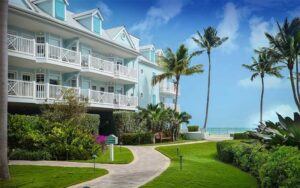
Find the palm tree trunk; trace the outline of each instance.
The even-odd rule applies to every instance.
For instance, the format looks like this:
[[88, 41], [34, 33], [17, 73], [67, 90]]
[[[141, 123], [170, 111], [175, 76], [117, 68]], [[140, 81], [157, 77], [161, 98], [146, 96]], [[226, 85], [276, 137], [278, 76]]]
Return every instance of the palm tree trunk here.
[[296, 57], [296, 89], [298, 100], [299, 102], [300, 98], [299, 83], [299, 71], [298, 58], [298, 54]]
[[299, 101], [296, 95], [295, 83], [294, 82], [293, 69], [291, 69], [289, 68], [290, 79], [292, 90], [294, 100], [299, 112], [300, 112], [300, 106]]
[[177, 109], [178, 95], [178, 91], [179, 87], [180, 76], [176, 76], [176, 90], [175, 93], [176, 91], [175, 99], [175, 103], [174, 110], [176, 113]]
[[208, 54], [209, 65], [208, 78], [208, 84], [207, 97], [206, 110], [205, 119], [204, 126], [204, 130], [206, 130], [208, 118], [209, 105], [210, 93], [210, 86], [211, 70], [211, 61], [210, 52], [206, 53]]
[[264, 90], [264, 77], [265, 76], [261, 75], [261, 79], [262, 89], [261, 93], [260, 106], [260, 124], [262, 124], [263, 120], [263, 104]]
[[1, 0], [0, 3], [0, 46], [1, 44], [0, 51], [0, 82], [1, 86], [0, 95], [0, 180], [6, 180], [10, 178], [8, 166], [7, 151], [7, 94], [8, 96], [7, 91], [8, 87], [7, 85], [8, 79], [7, 81], [8, 69], [8, 64], [7, 41], [7, 31], [8, 9], [8, 0]]

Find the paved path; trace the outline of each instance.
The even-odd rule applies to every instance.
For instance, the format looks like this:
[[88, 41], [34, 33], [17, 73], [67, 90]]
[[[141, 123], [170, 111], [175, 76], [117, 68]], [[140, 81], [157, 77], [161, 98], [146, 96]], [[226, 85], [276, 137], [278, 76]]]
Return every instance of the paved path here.
[[[134, 161], [129, 164], [96, 164], [96, 168], [101, 168], [106, 169], [110, 172], [107, 175], [79, 184], [72, 186], [74, 188], [90, 187], [121, 188], [135, 188], [140, 186], [150, 181], [161, 174], [165, 170], [167, 169], [170, 164], [170, 159], [166, 157], [154, 149], [156, 146], [125, 146], [131, 150], [134, 156]], [[10, 164], [17, 165], [34, 165], [53, 166], [76, 167], [93, 167], [93, 163], [80, 163], [76, 162], [56, 161], [10, 161]], [[195, 141], [197, 142], [192, 142], [173, 144], [168, 144], [167, 146], [173, 145], [177, 145], [199, 143], [206, 141]]]

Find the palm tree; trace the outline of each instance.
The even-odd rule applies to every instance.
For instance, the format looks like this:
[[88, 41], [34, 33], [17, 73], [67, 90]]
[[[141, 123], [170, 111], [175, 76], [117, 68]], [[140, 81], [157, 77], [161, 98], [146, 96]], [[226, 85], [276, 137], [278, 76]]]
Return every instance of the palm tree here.
[[209, 67], [208, 76], [208, 88], [207, 93], [206, 112], [204, 125], [204, 129], [206, 129], [208, 117], [209, 104], [210, 94], [210, 90], [211, 70], [211, 50], [214, 48], [216, 48], [223, 44], [228, 38], [229, 37], [220, 38], [222, 37], [217, 36], [217, 32], [215, 28], [211, 27], [207, 27], [209, 28], [204, 29], [204, 35], [201, 35], [199, 31], [197, 31], [198, 38], [194, 37], [192, 38], [197, 45], [198, 45], [201, 50], [196, 52], [198, 53], [202, 53], [200, 52], [206, 51], [208, 56]]
[[181, 112], [181, 113], [176, 111], [172, 111], [174, 110], [170, 111], [171, 115], [171, 119], [172, 125], [171, 129], [172, 131], [172, 135], [173, 141], [177, 140], [178, 134], [179, 134], [180, 126], [183, 123], [189, 123], [189, 120], [192, 118], [191, 115], [185, 112]]
[[175, 100], [175, 105], [174, 110], [176, 111], [177, 110], [178, 90], [180, 82], [181, 76], [184, 75], [188, 76], [197, 73], [201, 73], [203, 72], [202, 65], [200, 64], [190, 66], [191, 59], [195, 56], [201, 54], [201, 52], [195, 52], [191, 54], [188, 53], [188, 49], [182, 44], [176, 52], [176, 54], [169, 48], [167, 49], [165, 57], [161, 57], [160, 61], [159, 59], [160, 64], [164, 70], [164, 73], [152, 77], [152, 85], [155, 85], [166, 79], [169, 79], [174, 78], [174, 83], [176, 91]]
[[[294, 18], [290, 23], [286, 18], [282, 26], [277, 22], [279, 32], [274, 36], [268, 33], [264, 33], [269, 41], [270, 45], [269, 49], [273, 56], [286, 65], [289, 71], [290, 82], [291, 84], [293, 96], [294, 100], [299, 112], [300, 112], [300, 102], [299, 79], [298, 56], [300, 52], [300, 18]], [[296, 65], [296, 81], [294, 78], [294, 73], [293, 73], [295, 63]]]
[[8, 166], [7, 151], [7, 90], [8, 88], [7, 84], [8, 64], [7, 41], [7, 31], [8, 9], [8, 1], [6, 0], [2, 0], [0, 3], [0, 46], [1, 44], [0, 51], [0, 77], [1, 75], [0, 82], [1, 86], [0, 95], [0, 180], [5, 180], [10, 178]]
[[261, 80], [262, 90], [261, 89], [260, 108], [260, 124], [264, 123], [263, 122], [263, 107], [264, 87], [264, 79], [265, 75], [267, 75], [274, 76], [278, 78], [282, 78], [282, 74], [281, 76], [280, 71], [283, 67], [284, 66], [275, 66], [273, 65], [277, 62], [276, 58], [275, 60], [270, 52], [270, 51], [263, 50], [259, 51], [260, 50], [255, 50], [255, 51], [258, 55], [258, 60], [253, 57], [252, 58], [253, 62], [251, 65], [243, 64], [243, 68], [244, 67], [252, 72], [251, 81], [252, 81], [258, 76], [260, 76]]
[[142, 119], [146, 121], [147, 128], [154, 134], [157, 132], [161, 132], [166, 124], [168, 119], [168, 112], [161, 103], [157, 104], [149, 104], [146, 106], [148, 107], [140, 110], [139, 115], [141, 118]]

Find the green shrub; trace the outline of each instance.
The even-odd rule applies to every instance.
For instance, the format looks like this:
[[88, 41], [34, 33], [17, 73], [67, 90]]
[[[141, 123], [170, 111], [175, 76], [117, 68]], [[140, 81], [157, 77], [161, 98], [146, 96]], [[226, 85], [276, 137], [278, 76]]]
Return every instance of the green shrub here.
[[218, 142], [216, 146], [217, 148], [217, 155], [218, 159], [224, 162], [228, 163], [232, 163], [234, 159], [233, 156], [232, 146], [233, 146], [235, 142], [229, 141], [225, 141], [223, 142]]
[[249, 134], [248, 136], [247, 132], [243, 132], [245, 133], [234, 133], [233, 135], [233, 139], [236, 140], [249, 139]]
[[94, 134], [98, 134], [98, 131], [100, 123], [100, 116], [97, 114], [86, 114], [88, 113], [84, 114], [84, 116], [81, 120], [81, 126], [85, 127], [92, 131]]
[[269, 160], [266, 161], [264, 165], [260, 168], [259, 173], [260, 178], [261, 182], [261, 186], [266, 188], [281, 187], [289, 187], [293, 188], [296, 187], [300, 187], [300, 151], [296, 148], [285, 146], [281, 146], [270, 155]]
[[9, 159], [12, 160], [50, 160], [51, 158], [51, 156], [49, 152], [45, 151], [31, 151], [20, 149], [15, 149], [17, 150], [13, 150], [9, 156]]
[[187, 125], [188, 131], [189, 132], [198, 132], [199, 130], [199, 126], [197, 125], [189, 125], [188, 127]]
[[152, 133], [148, 132], [144, 133], [124, 133], [121, 138], [122, 143], [126, 145], [133, 145], [144, 144], [148, 144], [152, 143], [153, 136]]

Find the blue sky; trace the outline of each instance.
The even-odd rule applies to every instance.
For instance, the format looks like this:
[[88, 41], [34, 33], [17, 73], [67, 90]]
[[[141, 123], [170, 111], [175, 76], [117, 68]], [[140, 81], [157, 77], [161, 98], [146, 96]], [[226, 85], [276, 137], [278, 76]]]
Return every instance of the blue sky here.
[[[124, 25], [130, 33], [140, 38], [142, 44], [154, 43], [156, 47], [165, 49], [169, 47], [175, 49], [181, 44], [186, 44], [191, 52], [198, 49], [190, 38], [198, 29], [201, 33], [205, 27], [212, 26], [216, 28], [221, 36], [228, 36], [229, 40], [221, 47], [212, 52], [212, 79], [211, 98], [208, 127], [255, 127], [259, 118], [259, 108], [260, 86], [259, 80], [251, 82], [249, 72], [240, 66], [244, 63], [251, 63], [252, 49], [268, 45], [263, 32], [275, 33], [277, 29], [275, 21], [282, 22], [285, 17], [291, 18], [300, 15], [300, 1], [296, 0], [241, 0], [237, 1], [215, 0], [105, 0], [69, 0], [71, 11], [78, 12], [99, 7], [105, 19], [103, 26], [107, 28]], [[207, 86], [207, 56], [204, 54], [192, 60], [192, 64], [200, 63], [204, 65], [205, 73], [189, 77], [184, 77], [181, 82], [181, 91], [180, 100], [181, 109], [188, 112], [193, 116], [191, 123], [202, 126], [204, 121]], [[296, 109], [292, 97], [290, 86], [286, 76], [283, 80], [267, 77], [266, 82], [264, 120], [276, 120], [276, 112], [286, 115], [291, 115]]]

